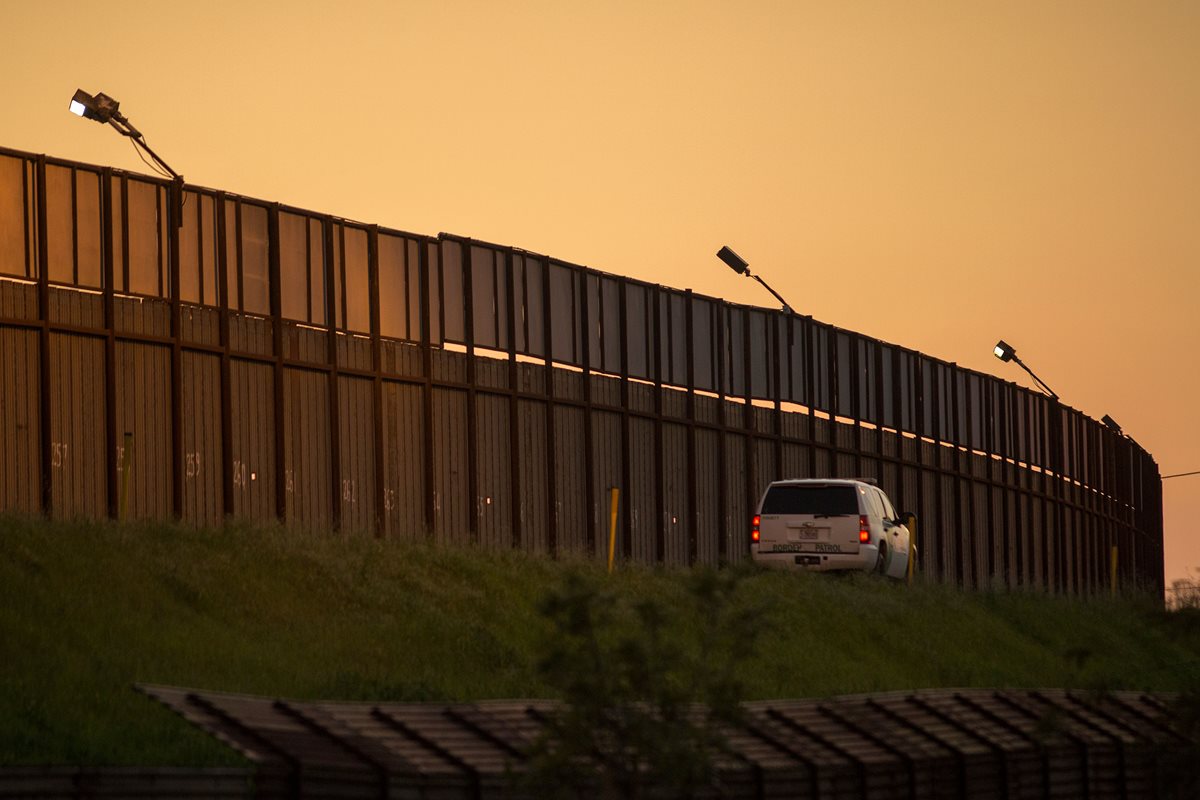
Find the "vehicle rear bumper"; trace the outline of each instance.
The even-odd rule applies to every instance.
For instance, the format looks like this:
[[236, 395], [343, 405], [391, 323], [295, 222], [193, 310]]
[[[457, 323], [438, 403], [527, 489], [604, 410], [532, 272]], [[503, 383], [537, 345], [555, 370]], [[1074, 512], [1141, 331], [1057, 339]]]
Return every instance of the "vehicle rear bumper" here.
[[861, 545], [858, 553], [846, 554], [813, 554], [786, 552], [759, 552], [759, 545], [751, 545], [751, 556], [755, 562], [771, 568], [819, 571], [858, 570], [869, 571], [875, 567], [878, 556], [878, 547], [874, 545]]

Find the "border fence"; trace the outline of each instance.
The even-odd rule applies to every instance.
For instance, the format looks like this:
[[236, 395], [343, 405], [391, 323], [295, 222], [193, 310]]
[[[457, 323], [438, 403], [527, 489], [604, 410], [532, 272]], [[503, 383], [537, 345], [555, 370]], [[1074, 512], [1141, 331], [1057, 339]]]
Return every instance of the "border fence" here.
[[1114, 557], [1121, 586], [1163, 590], [1161, 486], [1157, 464], [1135, 441], [1044, 395], [929, 356], [794, 314], [742, 305], [597, 271], [526, 251], [455, 236], [413, 234], [198, 187], [184, 187], [181, 225], [171, 222], [169, 182], [0, 148], [0, 510], [218, 523], [226, 517], [561, 554], [607, 552], [608, 487], [621, 489], [618, 556], [657, 564], [714, 563], [747, 555], [751, 512], [767, 482], [784, 477], [874, 477], [898, 505], [919, 514], [922, 568], [936, 577], [969, 586], [1035, 586], [1071, 594], [1107, 591]]

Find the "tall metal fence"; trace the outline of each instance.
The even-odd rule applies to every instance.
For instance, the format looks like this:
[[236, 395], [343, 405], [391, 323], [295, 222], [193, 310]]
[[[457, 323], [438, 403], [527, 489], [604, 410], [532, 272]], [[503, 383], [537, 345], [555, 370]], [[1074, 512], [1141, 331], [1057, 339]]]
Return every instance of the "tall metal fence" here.
[[919, 514], [923, 567], [936, 576], [968, 585], [1032, 585], [1075, 594], [1107, 590], [1114, 550], [1120, 583], [1162, 590], [1161, 484], [1155, 461], [1135, 442], [1058, 402], [1013, 384], [805, 317], [752, 307], [612, 275], [521, 250], [448, 235], [417, 235], [202, 188], [186, 187], [180, 227], [169, 223], [168, 183], [115, 170], [0, 149], [0, 509], [94, 516], [126, 515], [213, 524], [229, 516], [551, 553], [600, 553], [606, 549], [609, 487], [622, 490], [617, 555], [646, 562], [711, 563], [747, 555], [751, 510], [768, 482], [781, 477], [873, 476], [900, 506]]

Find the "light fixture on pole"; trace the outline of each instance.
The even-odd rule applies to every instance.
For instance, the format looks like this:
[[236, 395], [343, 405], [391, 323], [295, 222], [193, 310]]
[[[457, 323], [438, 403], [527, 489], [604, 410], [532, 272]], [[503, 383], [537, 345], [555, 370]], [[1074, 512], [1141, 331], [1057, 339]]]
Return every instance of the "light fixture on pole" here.
[[1058, 400], [1059, 396], [1052, 390], [1018, 357], [1014, 348], [1001, 339], [994, 348], [994, 355], [1004, 362], [1014, 361], [1026, 371], [1043, 391], [1053, 399]]
[[148, 146], [144, 137], [119, 110], [119, 102], [102, 93], [91, 95], [78, 88], [69, 104], [69, 110], [78, 116], [111, 126], [124, 136], [130, 139], [136, 150], [144, 151], [155, 163], [145, 162], [151, 167], [172, 180], [170, 206], [174, 226], [179, 227], [182, 223], [182, 192], [184, 179]]
[[794, 313], [792, 307], [771, 287], [758, 275], [752, 274], [746, 261], [727, 246], [723, 246], [716, 254], [721, 260], [735, 272], [741, 275], [754, 278], [776, 298], [780, 303], [784, 312], [789, 314]]

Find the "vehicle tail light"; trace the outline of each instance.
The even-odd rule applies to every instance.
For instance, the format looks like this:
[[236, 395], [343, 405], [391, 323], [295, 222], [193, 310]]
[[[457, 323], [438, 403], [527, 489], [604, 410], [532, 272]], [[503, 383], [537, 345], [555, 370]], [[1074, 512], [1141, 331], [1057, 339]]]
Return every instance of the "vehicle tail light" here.
[[751, 543], [758, 543], [760, 540], [760, 522], [761, 518], [760, 515], [754, 515], [752, 518]]
[[871, 537], [868, 519], [867, 515], [860, 515], [859, 520], [860, 520], [859, 543], [868, 543]]

